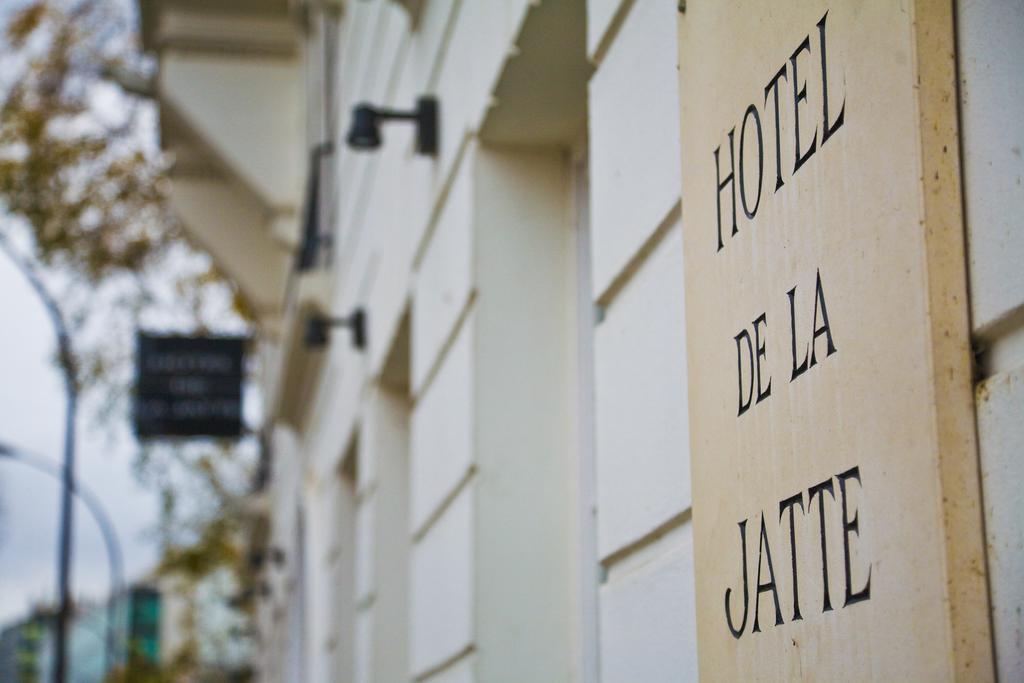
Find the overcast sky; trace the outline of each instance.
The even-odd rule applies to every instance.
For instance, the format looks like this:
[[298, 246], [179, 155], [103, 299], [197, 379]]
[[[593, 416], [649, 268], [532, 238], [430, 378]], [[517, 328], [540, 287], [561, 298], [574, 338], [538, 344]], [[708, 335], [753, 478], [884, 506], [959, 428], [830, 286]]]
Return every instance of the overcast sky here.
[[[0, 440], [60, 462], [63, 432], [64, 394], [56, 366], [52, 362], [55, 344], [52, 331], [44, 311], [16, 269], [0, 255], [0, 318], [4, 332], [0, 337]], [[53, 599], [56, 593], [56, 557], [60, 482], [20, 464], [0, 459], [0, 625], [26, 613], [32, 602]], [[112, 448], [108, 436], [83, 423], [79, 427], [78, 452], [78, 480], [101, 498], [114, 524], [123, 549], [128, 579], [138, 579], [155, 564], [156, 551], [150, 532], [157, 521], [157, 497], [134, 482], [130, 469], [135, 447], [123, 437]], [[109, 585], [109, 567], [101, 535], [86, 508], [76, 504], [75, 547], [73, 585], [76, 596], [104, 597]]]
[[[41, 305], [16, 269], [0, 253], [0, 433], [0, 440], [59, 462], [62, 456], [64, 397], [60, 375], [52, 361], [55, 345], [52, 328]], [[60, 485], [56, 479], [17, 463], [0, 458], [0, 626], [26, 614], [34, 602], [54, 600], [56, 594], [56, 567]], [[113, 447], [107, 433], [100, 433], [81, 420], [79, 427], [77, 473], [80, 484], [91, 489], [106, 507], [122, 546], [128, 582], [142, 577], [155, 565], [157, 549], [152, 532], [158, 517], [158, 498], [135, 482], [130, 469], [135, 447], [123, 427]], [[99, 529], [82, 504], [75, 504], [73, 591], [80, 598], [104, 599], [110, 586], [109, 564]], [[27, 0], [0, 0], [0, 25], [5, 24], [8, 13], [25, 4]], [[131, 0], [113, 0], [131, 9]]]

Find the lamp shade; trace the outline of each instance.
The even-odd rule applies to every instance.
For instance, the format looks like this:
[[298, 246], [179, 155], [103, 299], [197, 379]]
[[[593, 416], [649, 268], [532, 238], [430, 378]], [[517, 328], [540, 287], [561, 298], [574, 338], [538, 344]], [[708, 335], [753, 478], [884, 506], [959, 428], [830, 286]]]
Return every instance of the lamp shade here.
[[378, 112], [372, 107], [368, 105], [359, 105], [354, 108], [352, 123], [347, 139], [348, 145], [354, 149], [374, 149], [380, 146], [381, 141]]

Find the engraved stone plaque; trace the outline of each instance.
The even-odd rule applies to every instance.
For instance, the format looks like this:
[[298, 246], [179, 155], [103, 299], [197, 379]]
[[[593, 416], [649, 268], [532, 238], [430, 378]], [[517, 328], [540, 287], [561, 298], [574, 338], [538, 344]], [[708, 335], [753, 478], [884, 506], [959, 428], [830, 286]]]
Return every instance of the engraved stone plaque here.
[[881, 0], [750, 2], [697, 0], [679, 13], [679, 28], [684, 240], [699, 663], [702, 680], [991, 680], [992, 671], [971, 383], [959, 169], [952, 3]]

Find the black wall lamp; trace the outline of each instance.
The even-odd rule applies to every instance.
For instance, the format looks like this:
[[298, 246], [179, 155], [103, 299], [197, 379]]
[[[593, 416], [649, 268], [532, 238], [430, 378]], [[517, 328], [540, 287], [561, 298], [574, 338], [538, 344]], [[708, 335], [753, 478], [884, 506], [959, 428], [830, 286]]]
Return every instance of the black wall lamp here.
[[417, 125], [416, 153], [433, 156], [438, 150], [438, 102], [435, 97], [423, 96], [418, 99], [416, 108], [412, 111], [399, 111], [380, 108], [364, 103], [354, 106], [352, 124], [347, 137], [348, 146], [358, 150], [370, 150], [378, 148], [382, 141], [380, 127], [382, 122], [390, 120], [414, 121]]
[[352, 333], [352, 346], [358, 350], [366, 349], [366, 314], [363, 308], [358, 308], [346, 317], [339, 318], [314, 314], [308, 318], [306, 330], [305, 343], [308, 348], [318, 348], [326, 346], [329, 340], [330, 329], [334, 327], [349, 327]]

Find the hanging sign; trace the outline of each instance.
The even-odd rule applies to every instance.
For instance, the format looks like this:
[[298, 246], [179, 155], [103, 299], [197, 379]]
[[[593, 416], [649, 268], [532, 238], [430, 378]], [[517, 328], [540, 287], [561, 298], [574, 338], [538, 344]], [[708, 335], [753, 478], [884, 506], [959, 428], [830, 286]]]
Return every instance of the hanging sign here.
[[236, 337], [205, 337], [161, 336], [139, 333], [137, 343], [137, 376], [134, 412], [134, 424], [137, 437], [144, 438], [203, 436], [217, 437], [239, 437], [242, 430], [242, 388], [245, 339]]

